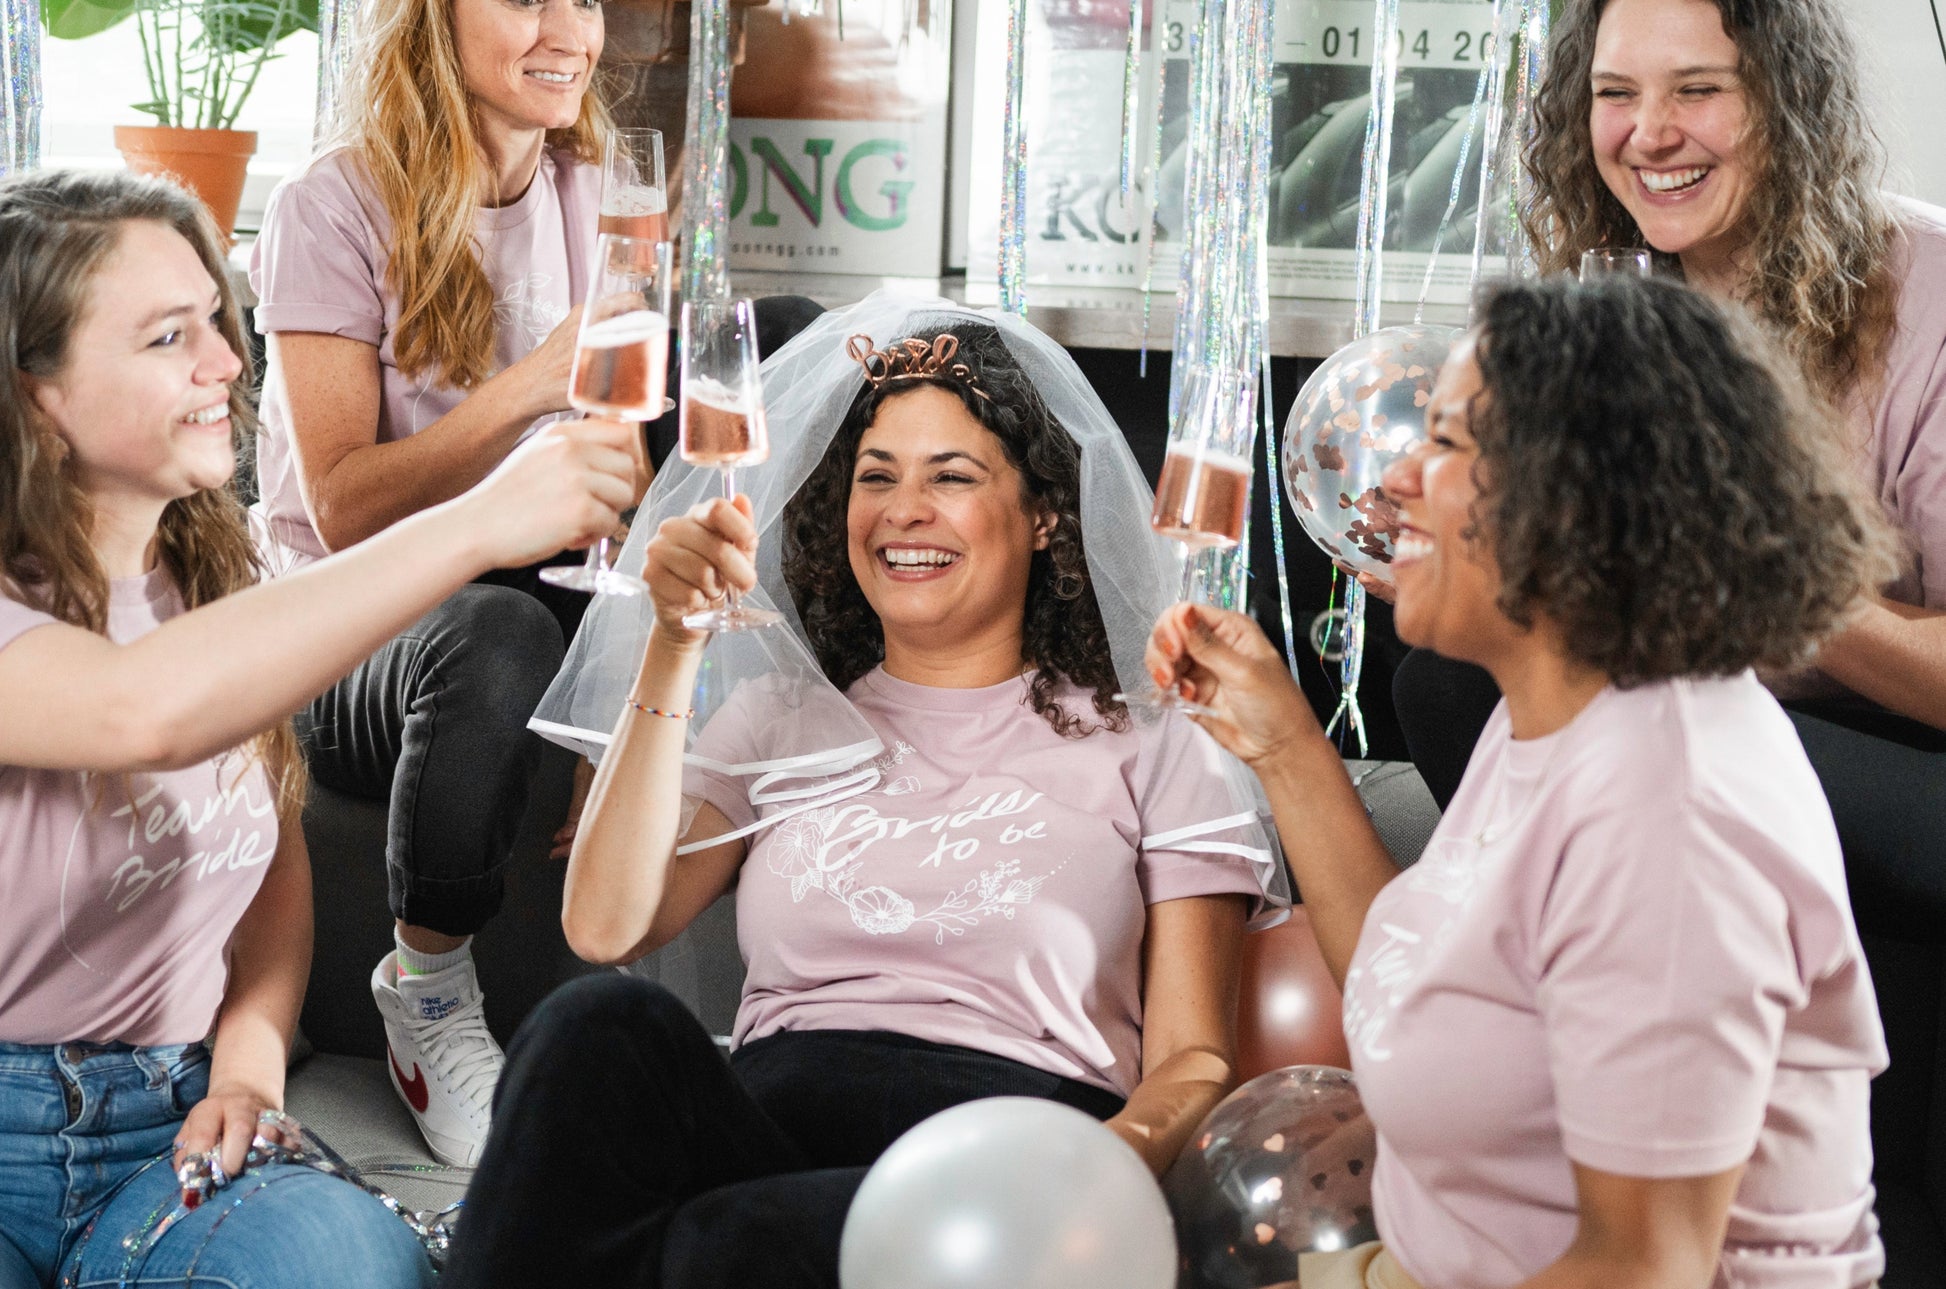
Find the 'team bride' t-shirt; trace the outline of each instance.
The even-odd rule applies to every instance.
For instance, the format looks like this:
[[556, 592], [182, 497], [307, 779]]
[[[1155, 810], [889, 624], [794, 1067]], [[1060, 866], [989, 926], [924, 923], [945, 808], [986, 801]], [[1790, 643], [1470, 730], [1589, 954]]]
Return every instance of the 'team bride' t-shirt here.
[[[1217, 748], [1207, 735], [1173, 714], [1158, 725], [1064, 739], [1029, 704], [1026, 677], [979, 689], [939, 689], [902, 682], [877, 669], [858, 680], [846, 694], [884, 741], [878, 785], [864, 794], [794, 815], [755, 834], [738, 883], [738, 937], [748, 970], [734, 1038], [739, 1043], [782, 1030], [886, 1030], [987, 1052], [1126, 1095], [1140, 1079], [1141, 955], [1147, 904], [1217, 894], [1262, 895], [1249, 860], [1171, 837], [1232, 815]], [[694, 752], [725, 764], [762, 760], [763, 711], [734, 697], [700, 735]], [[742, 780], [691, 766], [684, 790], [709, 801], [738, 827], [755, 819]], [[1071, 712], [1093, 714], [1083, 691], [1065, 686], [1059, 696]]]
[[[102, 776], [0, 764], [0, 1041], [33, 1044], [88, 1040], [148, 1045], [193, 1042], [210, 1033], [227, 986], [229, 937], [257, 892], [279, 839], [275, 805], [264, 769], [241, 753], [231, 753], [177, 771]], [[165, 571], [111, 582], [107, 635], [120, 644], [134, 640], [184, 610], [181, 597]], [[55, 618], [0, 595], [0, 649]]]

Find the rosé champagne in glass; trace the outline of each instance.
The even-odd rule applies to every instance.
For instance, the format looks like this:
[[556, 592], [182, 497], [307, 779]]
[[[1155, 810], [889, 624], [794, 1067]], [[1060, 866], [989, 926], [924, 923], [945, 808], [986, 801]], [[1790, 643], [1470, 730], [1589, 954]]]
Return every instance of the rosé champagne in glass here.
[[1200, 450], [1188, 445], [1172, 445], [1167, 451], [1158, 484], [1151, 526], [1158, 532], [1193, 549], [1235, 546], [1241, 541], [1251, 483], [1251, 466], [1247, 460], [1213, 449]]
[[[1180, 599], [1196, 603], [1200, 553], [1239, 546], [1243, 538], [1252, 478], [1250, 454], [1254, 439], [1256, 390], [1254, 380], [1239, 371], [1193, 366], [1186, 369], [1177, 413], [1158, 480], [1151, 522], [1153, 530], [1185, 547]], [[1212, 710], [1187, 700], [1173, 690], [1152, 686], [1145, 693], [1119, 693], [1114, 696], [1133, 708], [1174, 709], [1188, 714], [1215, 715]]]
[[759, 464], [768, 458], [767, 433], [762, 405], [752, 408], [735, 392], [712, 378], [698, 377], [685, 389], [680, 451], [683, 459], [696, 465], [727, 469]]
[[668, 241], [668, 224], [665, 195], [663, 189], [638, 186], [621, 190], [611, 196], [605, 192], [598, 220], [598, 232], [631, 237], [647, 241]]
[[[568, 392], [568, 403], [583, 412], [624, 421], [656, 419], [665, 412], [669, 338], [671, 255], [668, 243], [599, 233], [590, 293], [583, 305]], [[638, 595], [647, 589], [642, 580], [607, 567], [607, 537], [591, 545], [584, 565], [543, 567], [538, 576], [552, 584], [599, 594]], [[633, 444], [639, 454], [638, 471], [646, 473], [646, 444], [637, 426]]]
[[624, 128], [613, 131], [603, 151], [598, 231], [650, 241], [668, 241], [667, 192], [663, 160], [662, 136], [659, 130], [643, 128]]
[[[759, 464], [768, 458], [768, 441], [756, 338], [754, 307], [749, 299], [707, 299], [682, 303], [680, 453], [684, 462], [721, 472], [724, 497], [735, 497], [734, 471], [739, 467]], [[736, 631], [767, 627], [782, 621], [781, 614], [741, 602], [735, 589], [729, 589], [722, 605], [687, 615], [683, 624], [697, 630]]]
[[647, 420], [660, 416], [665, 397], [669, 329], [666, 315], [647, 309], [638, 309], [605, 319], [584, 329], [577, 346], [569, 402], [581, 410], [626, 419]]

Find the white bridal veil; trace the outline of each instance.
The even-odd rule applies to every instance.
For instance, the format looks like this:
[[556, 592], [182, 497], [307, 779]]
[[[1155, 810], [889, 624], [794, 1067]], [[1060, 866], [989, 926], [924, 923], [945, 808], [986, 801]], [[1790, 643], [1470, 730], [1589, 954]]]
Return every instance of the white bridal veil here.
[[[690, 742], [738, 687], [756, 684], [764, 695], [766, 753], [762, 760], [731, 766], [687, 758], [743, 780], [761, 828], [874, 787], [880, 743], [870, 726], [823, 674], [806, 640], [782, 567], [784, 508], [818, 464], [864, 382], [862, 370], [846, 353], [847, 338], [864, 333], [878, 349], [921, 331], [966, 320], [991, 326], [1081, 450], [1081, 528], [1088, 565], [1121, 687], [1135, 692], [1148, 684], [1141, 657], [1154, 620], [1177, 596], [1181, 550], [1149, 528], [1152, 493], [1118, 426], [1065, 350], [1014, 315], [881, 291], [848, 308], [825, 313], [762, 364], [762, 379], [771, 449], [768, 463], [737, 472], [736, 484], [751, 499], [759, 540], [759, 586], [746, 600], [784, 614], [785, 627], [714, 635], [705, 649]], [[598, 759], [629, 693], [653, 617], [646, 598], [600, 597], [592, 605], [558, 675], [529, 723], [540, 734]], [[1147, 842], [1176, 849], [1238, 855], [1251, 861], [1266, 895], [1264, 913], [1278, 917], [1291, 898], [1289, 882], [1256, 780], [1239, 761], [1222, 756], [1234, 808], [1225, 816]], [[659, 522], [721, 493], [720, 474], [671, 457], [656, 477], [621, 556], [621, 567], [635, 571]]]

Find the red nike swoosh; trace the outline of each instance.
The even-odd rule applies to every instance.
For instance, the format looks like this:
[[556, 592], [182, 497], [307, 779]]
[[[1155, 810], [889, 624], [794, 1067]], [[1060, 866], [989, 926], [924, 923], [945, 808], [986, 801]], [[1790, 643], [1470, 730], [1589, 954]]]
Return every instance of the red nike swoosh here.
[[429, 1092], [426, 1080], [419, 1066], [415, 1063], [412, 1076], [408, 1079], [388, 1043], [388, 1056], [395, 1085], [414, 1111], [424, 1113], [429, 1105]]

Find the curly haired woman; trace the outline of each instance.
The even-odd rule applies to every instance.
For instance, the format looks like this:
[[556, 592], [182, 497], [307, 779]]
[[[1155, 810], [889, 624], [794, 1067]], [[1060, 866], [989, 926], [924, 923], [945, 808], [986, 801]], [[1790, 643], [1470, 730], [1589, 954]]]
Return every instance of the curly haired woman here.
[[1345, 1021], [1362, 1097], [1383, 1141], [1373, 1181], [1380, 1246], [1301, 1265], [1304, 1289], [1519, 1286], [1523, 1289], [1865, 1289], [1885, 1265], [1872, 1208], [1869, 1080], [1887, 1060], [1873, 994], [1848, 902], [1836, 828], [1788, 719], [1751, 669], [1791, 667], [1850, 622], [1860, 595], [1893, 569], [1890, 535], [1794, 371], [1703, 297], [1669, 283], [1509, 286], [1482, 301], [1477, 329], [1446, 364], [1428, 407], [1429, 441], [1389, 470], [1384, 485], [1401, 506], [1396, 617], [1403, 640], [1486, 668], [1504, 692], [1422, 860], [1403, 874], [1385, 851], [1333, 749], [1262, 631], [1241, 615], [1185, 606], [1164, 615], [1150, 643], [1153, 673], [1219, 713], [1202, 723], [1263, 780], [1325, 957], [1345, 988]]
[[[1857, 914], [1867, 929], [1930, 941], [1946, 921], [1946, 582], [1946, 211], [1879, 194], [1884, 163], [1869, 129], [1853, 47], [1836, 0], [1573, 0], [1557, 22], [1548, 76], [1537, 98], [1538, 131], [1526, 157], [1537, 195], [1529, 226], [1545, 272], [1566, 271], [1591, 247], [1648, 244], [1662, 272], [1752, 311], [1799, 364], [1814, 392], [1840, 411], [1843, 443], [1906, 539], [1907, 561], [1800, 670], [1774, 678], [1836, 814]], [[1486, 674], [1420, 651], [1401, 665], [1394, 689], [1413, 756], [1439, 800], [1449, 799], [1497, 693]]]
[[[511, 1047], [504, 1091], [523, 1111], [496, 1124], [476, 1177], [454, 1270], [460, 1284], [584, 1283], [683, 1286], [834, 1286], [844, 1215], [869, 1166], [900, 1134], [937, 1111], [982, 1096], [1051, 1097], [1103, 1119], [1159, 1173], [1232, 1081], [1235, 999], [1246, 908], [1264, 889], [1241, 849], [1221, 841], [1238, 823], [1220, 752], [1181, 719], [1138, 728], [1124, 710], [1103, 602], [1128, 594], [1101, 571], [1142, 572], [1152, 546], [1139, 471], [1097, 402], [1099, 435], [1079, 443], [1020, 359], [1030, 347], [1048, 378], [1086, 385], [1053, 343], [969, 313], [904, 315], [863, 376], [842, 354], [856, 311], [807, 330], [792, 346], [833, 388], [808, 477], [783, 510], [783, 577], [823, 671], [885, 747], [869, 787], [820, 812], [754, 806], [724, 764], [775, 764], [771, 729], [800, 697], [745, 687], [702, 728], [684, 772], [684, 727], [706, 638], [682, 620], [724, 591], [757, 581], [759, 520], [748, 499], [714, 500], [664, 524], [646, 551], [656, 618], [571, 859], [565, 925], [576, 950], [594, 961], [629, 962], [655, 950], [734, 884], [747, 973], [729, 1064], [671, 994], [627, 976], [574, 983], [541, 1007]], [[589, 1132], [610, 1143], [591, 1160]], [[1126, 641], [1132, 674], [1142, 635]]]

